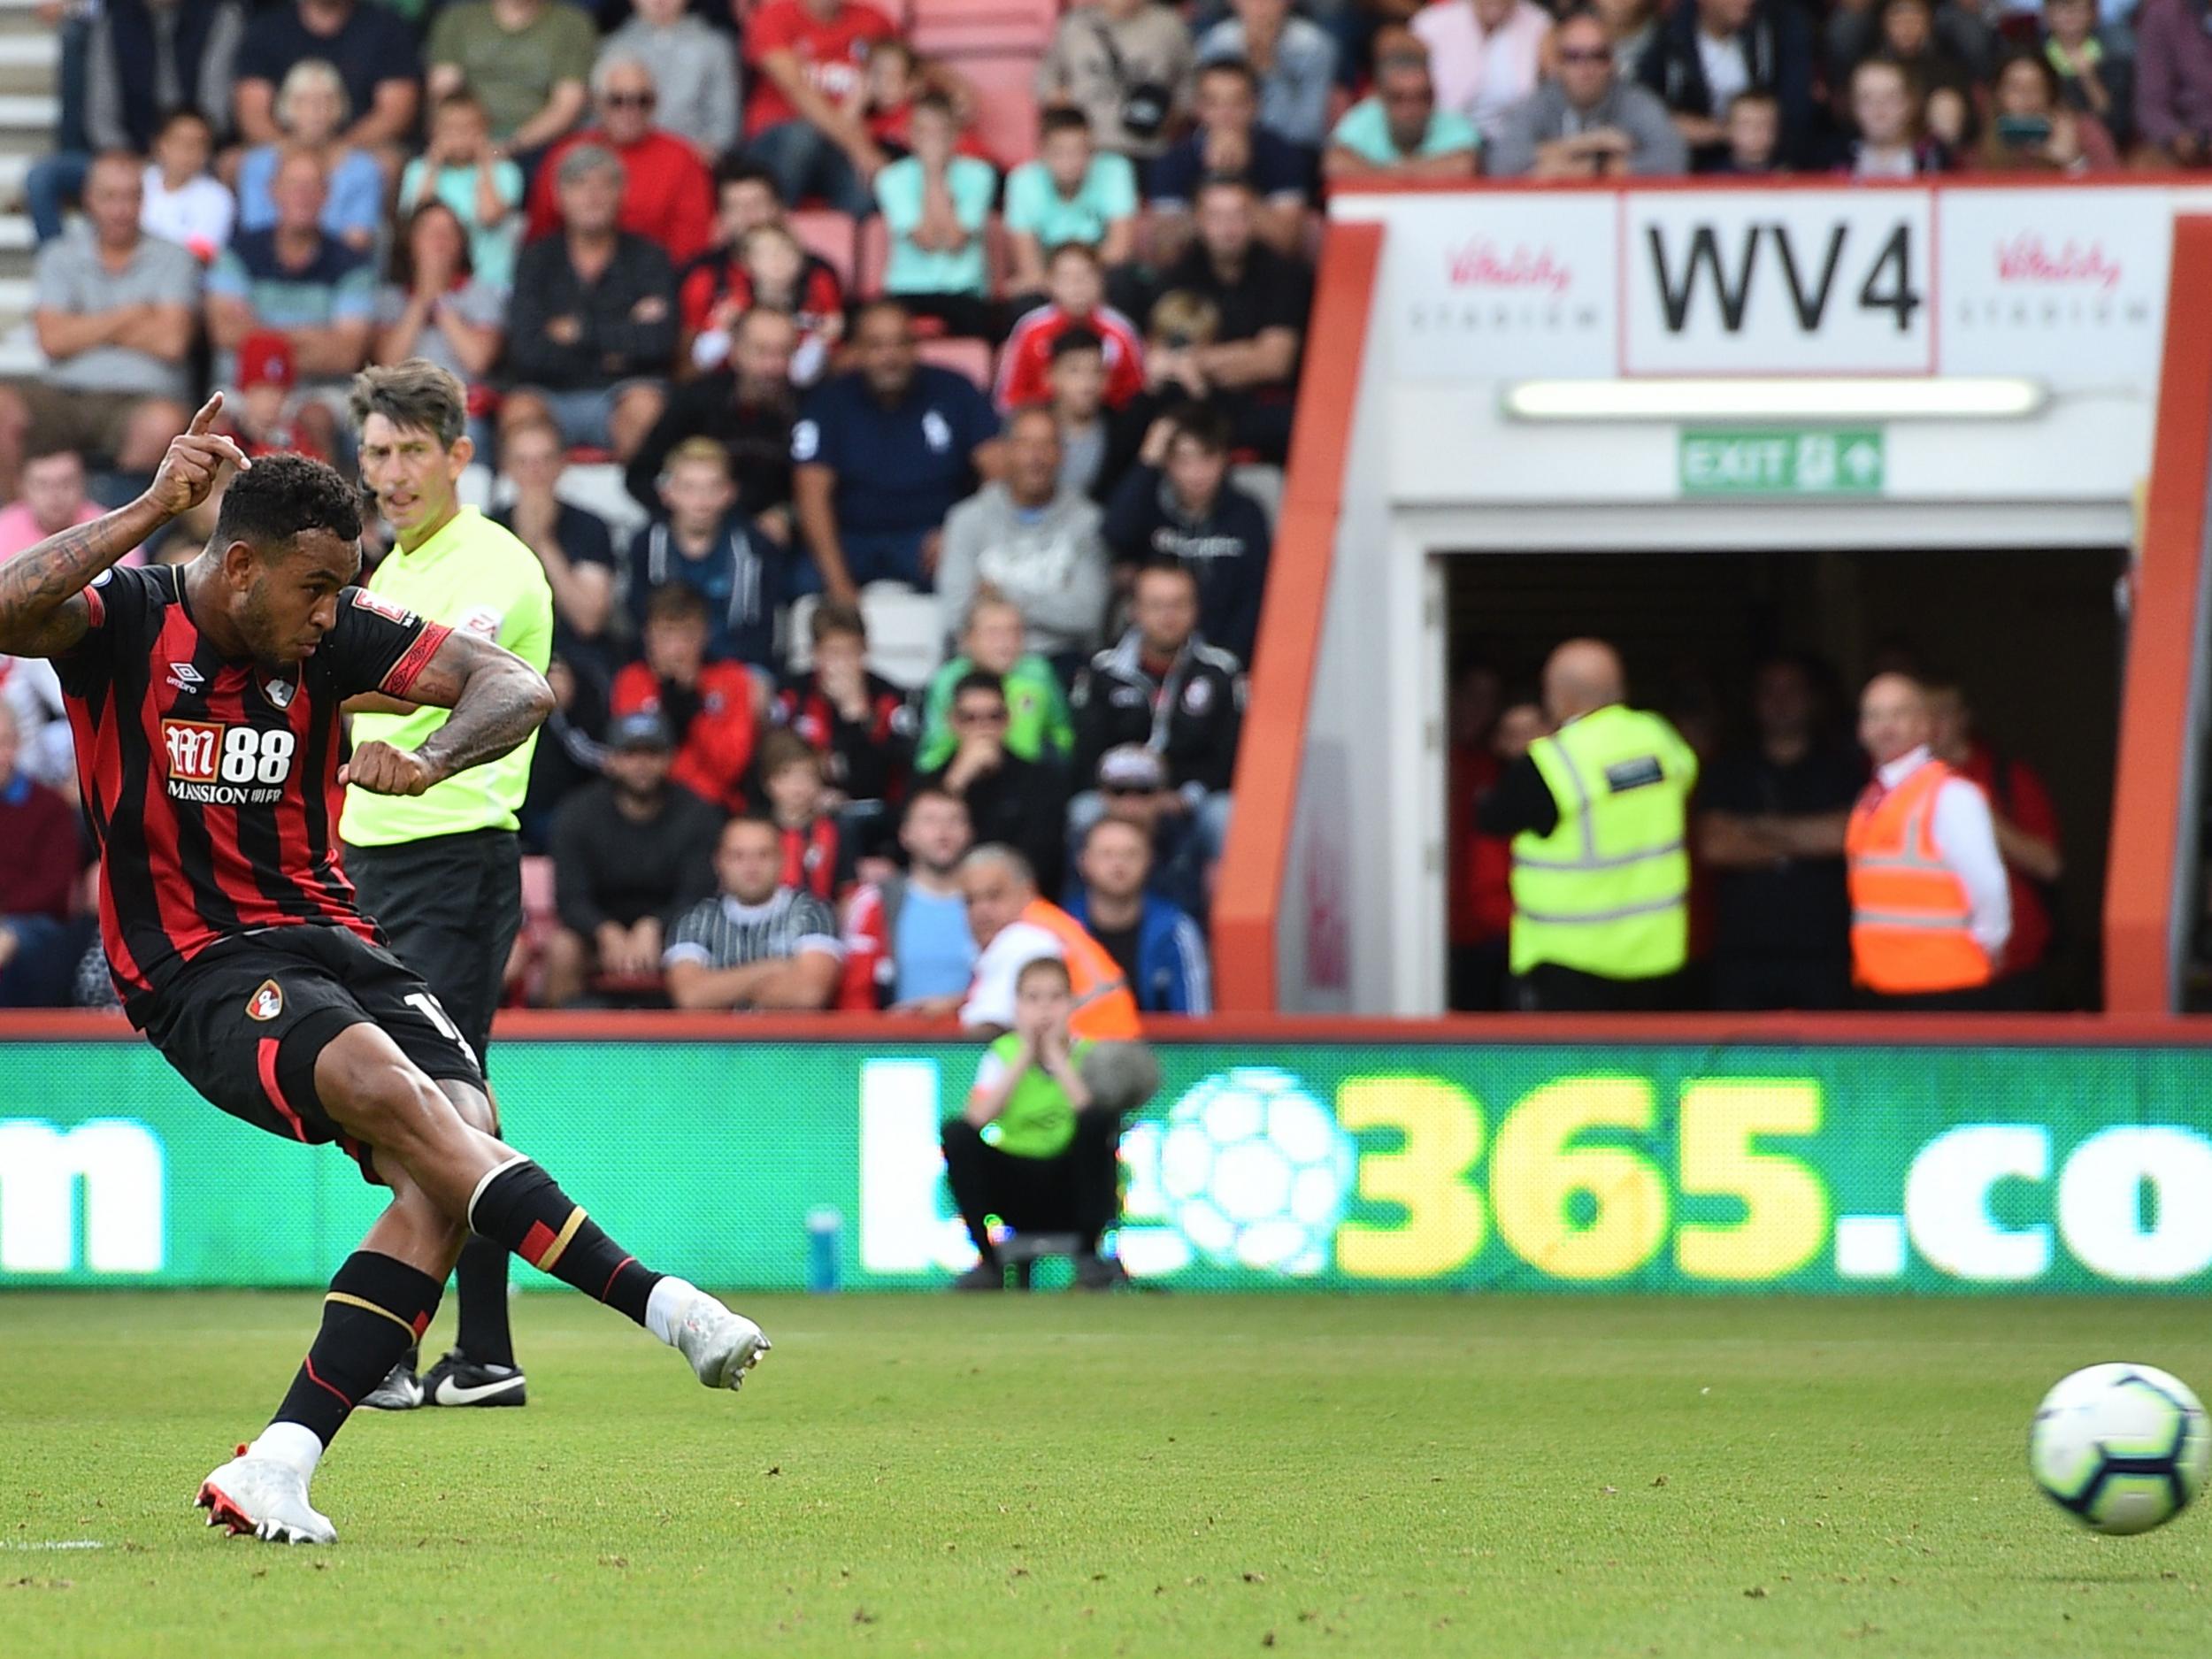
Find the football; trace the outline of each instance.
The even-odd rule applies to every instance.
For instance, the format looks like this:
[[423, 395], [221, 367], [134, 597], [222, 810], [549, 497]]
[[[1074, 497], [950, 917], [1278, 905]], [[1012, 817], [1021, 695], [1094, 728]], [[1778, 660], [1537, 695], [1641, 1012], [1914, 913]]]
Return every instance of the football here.
[[1173, 1221], [1200, 1254], [1217, 1267], [1239, 1266], [1302, 1277], [1319, 1273], [1353, 1187], [1354, 1148], [1326, 1108], [1288, 1072], [1266, 1067], [1243, 1067], [1202, 1080], [1170, 1111], [1160, 1152], [1160, 1182]]
[[2032, 1475], [2047, 1496], [2086, 1526], [2101, 1532], [2124, 1536], [2150, 1531], [2178, 1515], [2202, 1489], [2212, 1455], [2204, 1410], [2195, 1394], [2166, 1371], [2141, 1364], [2110, 1363], [2085, 1368], [2061, 1379], [2041, 1402], [2032, 1427], [2029, 1449]]

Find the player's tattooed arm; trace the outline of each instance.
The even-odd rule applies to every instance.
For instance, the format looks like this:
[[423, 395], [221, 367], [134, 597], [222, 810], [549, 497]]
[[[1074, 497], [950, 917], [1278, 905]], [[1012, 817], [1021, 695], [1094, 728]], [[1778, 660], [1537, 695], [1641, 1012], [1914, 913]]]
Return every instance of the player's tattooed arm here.
[[419, 795], [451, 775], [507, 754], [528, 737], [554, 710], [555, 697], [544, 677], [509, 651], [473, 634], [457, 629], [449, 633], [406, 688], [407, 697], [417, 703], [451, 710], [449, 718], [411, 752], [377, 741], [361, 746], [341, 773], [341, 780], [381, 795]]
[[197, 412], [186, 433], [173, 441], [149, 489], [134, 502], [88, 524], [66, 529], [0, 565], [0, 653], [48, 657], [65, 651], [83, 639], [90, 628], [91, 609], [82, 592], [92, 581], [177, 516], [205, 502], [227, 464], [243, 470], [251, 464], [229, 437], [209, 430], [222, 405], [219, 392]]

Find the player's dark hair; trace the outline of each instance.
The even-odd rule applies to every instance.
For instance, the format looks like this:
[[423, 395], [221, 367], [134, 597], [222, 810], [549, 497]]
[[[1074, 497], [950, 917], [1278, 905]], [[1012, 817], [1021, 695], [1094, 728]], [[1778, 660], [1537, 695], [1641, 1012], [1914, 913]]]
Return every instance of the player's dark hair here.
[[1049, 353], [1050, 360], [1056, 362], [1065, 357], [1079, 352], [1090, 352], [1102, 355], [1104, 348], [1102, 337], [1093, 329], [1078, 325], [1064, 329], [1053, 342]]
[[250, 469], [237, 474], [223, 493], [212, 539], [218, 549], [242, 541], [267, 557], [285, 549], [295, 538], [311, 531], [324, 531], [346, 542], [357, 541], [363, 532], [358, 491], [327, 464], [296, 454], [282, 453], [257, 458]]
[[953, 687], [953, 701], [956, 705], [961, 695], [970, 692], [986, 692], [999, 699], [1003, 704], [1007, 700], [1004, 684], [1002, 677], [981, 669], [972, 669], [961, 676]]
[[810, 638], [818, 646], [826, 638], [840, 634], [856, 638], [865, 643], [867, 630], [864, 614], [857, 604], [847, 601], [826, 600], [818, 604], [810, 620]]
[[[411, 357], [395, 365], [367, 367], [354, 377], [348, 409], [356, 431], [361, 430], [371, 415], [381, 414], [396, 427], [430, 432], [444, 449], [450, 449], [466, 432], [467, 394], [460, 380], [450, 372], [423, 357]], [[441, 204], [434, 203], [419, 211], [417, 216]]]
[[685, 621], [705, 624], [710, 617], [706, 599], [695, 589], [684, 583], [668, 583], [652, 590], [646, 602], [644, 616], [645, 622]]

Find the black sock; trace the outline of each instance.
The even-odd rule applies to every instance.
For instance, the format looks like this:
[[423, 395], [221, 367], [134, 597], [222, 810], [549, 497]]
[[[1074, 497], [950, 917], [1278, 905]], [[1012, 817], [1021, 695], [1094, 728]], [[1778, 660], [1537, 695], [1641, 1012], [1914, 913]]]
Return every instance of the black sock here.
[[361, 1397], [377, 1386], [427, 1328], [442, 1296], [442, 1282], [391, 1256], [362, 1249], [352, 1254], [338, 1269], [325, 1300], [321, 1328], [273, 1420], [307, 1427], [327, 1447]]
[[649, 1271], [612, 1241], [534, 1161], [520, 1158], [497, 1170], [480, 1186], [468, 1210], [471, 1229], [520, 1256], [533, 1265], [644, 1325], [649, 1294], [663, 1275]]
[[459, 1326], [456, 1347], [468, 1358], [480, 1363], [511, 1367], [514, 1363], [508, 1294], [509, 1250], [490, 1239], [472, 1235], [464, 1247], [456, 1269]]

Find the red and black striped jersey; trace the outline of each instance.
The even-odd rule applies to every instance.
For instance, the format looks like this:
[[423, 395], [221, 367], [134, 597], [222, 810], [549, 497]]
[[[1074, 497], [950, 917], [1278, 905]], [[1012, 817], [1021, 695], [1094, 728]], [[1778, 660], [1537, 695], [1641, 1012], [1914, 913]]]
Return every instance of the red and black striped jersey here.
[[147, 1002], [197, 953], [223, 938], [283, 925], [336, 926], [381, 943], [340, 866], [342, 703], [365, 690], [403, 695], [450, 631], [358, 588], [341, 592], [335, 625], [305, 661], [277, 672], [221, 656], [194, 622], [179, 566], [111, 569], [85, 590], [92, 621], [85, 640], [55, 660], [73, 732], [83, 806], [101, 852], [100, 917], [104, 953], [126, 1010], [141, 1025]]

